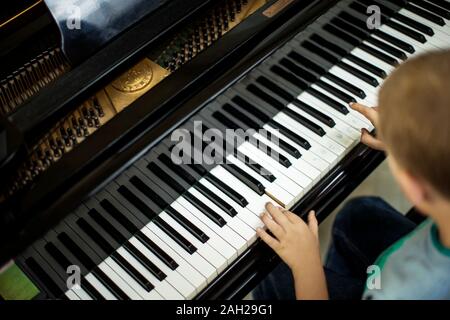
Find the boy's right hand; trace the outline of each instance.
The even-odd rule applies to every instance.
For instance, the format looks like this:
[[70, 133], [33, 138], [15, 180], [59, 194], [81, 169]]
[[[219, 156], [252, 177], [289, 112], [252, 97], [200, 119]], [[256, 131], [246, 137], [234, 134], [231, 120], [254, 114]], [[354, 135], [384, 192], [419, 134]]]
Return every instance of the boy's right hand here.
[[[351, 103], [350, 106], [352, 109], [360, 113], [370, 121], [376, 129], [378, 126], [378, 121], [379, 117], [378, 112], [378, 107], [370, 107], [357, 103]], [[370, 147], [377, 150], [385, 151], [385, 147], [383, 142], [379, 139], [371, 135], [367, 129], [363, 128], [361, 131], [361, 142]]]

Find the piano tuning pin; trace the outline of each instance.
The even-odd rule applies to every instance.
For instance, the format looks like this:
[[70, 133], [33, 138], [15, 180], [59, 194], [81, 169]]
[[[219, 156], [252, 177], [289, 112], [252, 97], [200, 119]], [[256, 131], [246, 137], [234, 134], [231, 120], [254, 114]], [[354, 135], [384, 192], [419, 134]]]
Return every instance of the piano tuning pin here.
[[101, 118], [105, 116], [104, 111], [98, 100], [96, 96], [94, 96], [93, 99], [93, 103], [94, 107], [98, 114]]

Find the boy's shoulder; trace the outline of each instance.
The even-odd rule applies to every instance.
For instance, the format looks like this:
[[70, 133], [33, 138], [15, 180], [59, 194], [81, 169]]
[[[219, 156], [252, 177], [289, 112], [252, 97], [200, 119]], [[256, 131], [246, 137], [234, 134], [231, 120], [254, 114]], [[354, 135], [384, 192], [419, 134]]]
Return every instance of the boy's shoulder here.
[[380, 268], [380, 284], [377, 289], [367, 290], [364, 294], [364, 298], [373, 299], [450, 299], [450, 277], [448, 277], [448, 270], [450, 270], [450, 252], [443, 251], [439, 246], [439, 240], [436, 226], [431, 220], [427, 220], [416, 228], [416, 229], [393, 245], [384, 252], [374, 265]]

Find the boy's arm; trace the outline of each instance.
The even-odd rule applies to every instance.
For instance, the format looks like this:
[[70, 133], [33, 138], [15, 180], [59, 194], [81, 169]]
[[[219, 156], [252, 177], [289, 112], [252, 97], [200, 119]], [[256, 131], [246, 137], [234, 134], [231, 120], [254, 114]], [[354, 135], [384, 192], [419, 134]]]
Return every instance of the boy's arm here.
[[295, 290], [297, 299], [328, 299], [328, 294], [324, 272], [320, 256], [318, 233], [318, 224], [314, 212], [310, 212], [307, 224], [298, 216], [268, 203], [266, 207], [267, 212], [263, 213], [262, 220], [273, 235], [269, 235], [264, 229], [258, 229], [258, 233], [262, 240], [269, 245], [292, 270], [295, 283]]

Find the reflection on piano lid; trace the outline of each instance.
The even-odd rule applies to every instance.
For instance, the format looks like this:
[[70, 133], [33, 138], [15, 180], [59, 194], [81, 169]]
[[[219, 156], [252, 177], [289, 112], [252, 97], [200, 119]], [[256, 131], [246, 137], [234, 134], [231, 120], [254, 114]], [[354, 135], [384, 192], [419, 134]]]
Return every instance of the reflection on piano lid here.
[[[378, 92], [385, 77], [405, 60], [423, 52], [450, 47], [449, 21], [445, 16], [449, 9], [441, 1], [378, 2], [390, 10], [384, 10], [382, 26], [376, 30], [367, 30], [363, 24], [368, 1], [345, 0], [321, 8], [319, 17], [306, 25], [298, 10], [268, 37], [269, 41], [245, 64], [232, 68], [215, 82], [206, 85], [203, 101], [200, 93], [179, 107], [177, 115], [164, 119], [164, 131], [140, 127], [139, 138], [128, 148], [119, 148], [121, 155], [112, 160], [118, 162], [108, 180], [89, 194], [85, 192], [75, 200], [77, 207], [21, 254], [16, 261], [47, 297], [77, 300], [102, 299], [182, 299], [241, 298], [277, 264], [277, 258], [256, 237], [256, 228], [262, 226], [259, 216], [267, 202], [275, 202], [302, 215], [310, 208], [317, 209], [320, 221], [383, 159], [383, 155], [359, 144], [360, 128], [374, 129], [367, 120], [347, 106], [349, 102], [357, 100], [372, 106], [376, 105]], [[227, 129], [264, 129], [277, 138], [278, 143], [257, 132], [248, 141], [244, 141], [228, 154], [224, 151], [220, 152], [228, 161], [217, 165], [203, 149], [209, 144], [195, 144], [194, 137], [201, 138], [210, 127], [223, 133]], [[183, 146], [189, 150], [185, 155], [192, 160], [176, 166], [171, 160], [172, 152], [179, 150], [170, 137], [175, 128], [191, 133]], [[80, 267], [83, 276], [80, 289], [66, 287], [66, 267], [74, 264]], [[210, 144], [220, 151], [227, 148], [216, 141]], [[151, 93], [140, 98], [150, 104], [153, 97]], [[217, 53], [212, 46], [202, 57]], [[65, 197], [73, 196], [78, 194], [70, 189]], [[201, 131], [194, 128], [200, 121], [202, 125]], [[199, 157], [205, 159], [203, 163], [194, 162]], [[170, 81], [170, 76], [161, 85]]]

